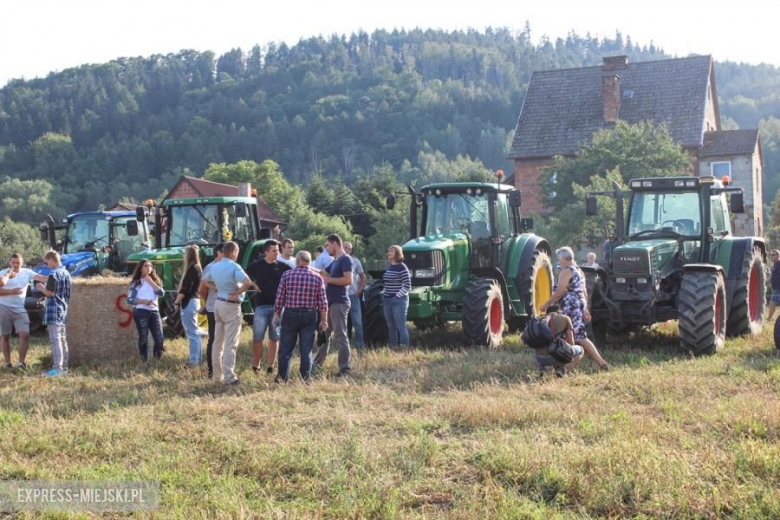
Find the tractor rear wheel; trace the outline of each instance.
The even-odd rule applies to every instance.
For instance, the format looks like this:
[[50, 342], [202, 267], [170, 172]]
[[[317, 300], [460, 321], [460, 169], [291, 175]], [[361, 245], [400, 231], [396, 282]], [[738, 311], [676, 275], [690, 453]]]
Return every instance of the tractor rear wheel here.
[[498, 283], [492, 279], [476, 279], [469, 282], [466, 288], [462, 312], [462, 326], [465, 337], [469, 344], [483, 347], [498, 348], [501, 342], [504, 328], [504, 304], [501, 289]]
[[745, 253], [739, 278], [736, 282], [730, 308], [727, 328], [729, 336], [735, 336], [748, 334], [755, 335], [760, 333], [763, 328], [763, 317], [766, 305], [766, 284], [763, 257], [762, 253], [757, 247]]
[[161, 300], [160, 302], [162, 309], [162, 317], [164, 320], [164, 331], [168, 336], [173, 338], [182, 337], [185, 335], [180, 312], [180, 307], [174, 304], [174, 298], [166, 294]]
[[521, 331], [530, 318], [542, 315], [540, 308], [552, 295], [553, 275], [552, 265], [548, 253], [538, 249], [534, 251], [534, 261], [523, 274], [520, 289], [520, 293], [526, 315], [511, 318], [509, 322], [510, 331]]
[[364, 291], [365, 307], [363, 317], [364, 341], [366, 346], [376, 348], [388, 344], [388, 331], [381, 304], [382, 302], [383, 280], [379, 279], [371, 283]]
[[682, 348], [696, 355], [713, 354], [724, 345], [727, 319], [726, 292], [723, 276], [719, 272], [711, 271], [692, 271], [684, 274], [678, 296], [679, 326], [679, 334]]

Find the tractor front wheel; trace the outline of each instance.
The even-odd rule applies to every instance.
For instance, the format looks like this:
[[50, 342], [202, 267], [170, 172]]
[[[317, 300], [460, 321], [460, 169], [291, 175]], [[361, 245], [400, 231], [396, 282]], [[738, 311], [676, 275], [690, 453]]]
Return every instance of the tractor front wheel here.
[[547, 253], [538, 249], [534, 253], [534, 261], [526, 270], [522, 277], [520, 292], [524, 307], [525, 315], [511, 318], [509, 322], [510, 331], [516, 332], [522, 330], [529, 319], [533, 317], [542, 315], [540, 308], [552, 295], [553, 277], [552, 263]]
[[755, 335], [760, 333], [763, 328], [763, 317], [766, 305], [766, 284], [763, 257], [762, 253], [757, 247], [745, 253], [742, 264], [740, 276], [736, 283], [730, 308], [727, 328], [729, 336], [734, 336], [750, 334]]
[[162, 315], [161, 317], [164, 319], [164, 331], [168, 336], [173, 338], [182, 337], [185, 335], [180, 312], [180, 307], [174, 304], [174, 297], [167, 295], [160, 300]]
[[719, 272], [711, 271], [692, 271], [684, 274], [678, 296], [679, 326], [679, 334], [682, 348], [695, 355], [714, 354], [718, 349], [723, 347], [725, 340], [727, 317], [726, 294], [723, 276]]
[[363, 319], [364, 341], [366, 346], [376, 348], [388, 344], [388, 331], [382, 307], [383, 280], [379, 279], [373, 282], [364, 290], [365, 308]]
[[469, 344], [493, 349], [498, 348], [501, 342], [504, 328], [504, 304], [501, 289], [498, 283], [492, 279], [476, 279], [469, 282], [466, 288], [462, 312], [462, 325], [464, 334]]

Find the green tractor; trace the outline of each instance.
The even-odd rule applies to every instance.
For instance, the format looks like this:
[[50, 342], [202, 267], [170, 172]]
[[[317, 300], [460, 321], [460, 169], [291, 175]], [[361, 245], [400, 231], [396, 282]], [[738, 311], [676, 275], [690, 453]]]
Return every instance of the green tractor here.
[[[407, 317], [419, 328], [425, 328], [451, 321], [461, 321], [466, 342], [471, 345], [495, 348], [501, 344], [506, 322], [511, 330], [520, 330], [531, 316], [538, 315], [540, 306], [550, 297], [552, 290], [551, 248], [546, 240], [530, 232], [533, 220], [520, 218], [521, 193], [513, 187], [489, 183], [444, 183], [425, 186], [418, 193], [410, 186], [410, 240], [403, 245], [404, 258], [413, 278]], [[365, 290], [366, 310], [364, 329], [367, 343], [372, 346], [387, 342], [387, 329], [381, 306], [382, 278], [383, 271], [370, 271], [375, 281]], [[388, 207], [392, 208], [395, 203], [394, 196], [389, 196]], [[418, 208], [422, 210], [421, 223], [417, 222]]]
[[630, 194], [626, 225], [624, 225], [623, 192], [615, 182], [614, 191], [589, 193], [586, 202], [586, 214], [596, 215], [598, 194], [616, 198], [616, 240], [602, 268], [587, 272], [593, 330], [597, 343], [605, 343], [608, 332], [615, 334], [673, 319], [678, 319], [681, 348], [694, 354], [711, 354], [724, 345], [726, 335], [756, 334], [761, 331], [765, 306], [765, 277], [766, 247], [762, 237], [733, 237], [729, 213], [744, 213], [742, 188], [726, 187], [712, 177], [635, 178], [629, 182]]
[[[205, 265], [215, 257], [214, 246], [221, 242], [232, 240], [240, 245], [239, 263], [245, 268], [260, 256], [264, 242], [270, 237], [270, 230], [261, 229], [258, 216], [256, 198], [248, 196], [230, 197], [207, 197], [165, 200], [161, 207], [156, 208], [156, 222], [155, 249], [131, 255], [128, 260], [128, 271], [132, 271], [140, 260], [146, 259], [152, 262], [155, 271], [162, 280], [166, 294], [161, 301], [160, 310], [168, 333], [175, 336], [183, 335], [180, 310], [174, 303], [179, 281], [183, 275], [183, 257], [186, 246], [193, 244], [200, 246], [201, 262]], [[251, 303], [245, 301], [242, 308], [245, 315], [252, 315]], [[140, 207], [139, 215], [144, 214]]]

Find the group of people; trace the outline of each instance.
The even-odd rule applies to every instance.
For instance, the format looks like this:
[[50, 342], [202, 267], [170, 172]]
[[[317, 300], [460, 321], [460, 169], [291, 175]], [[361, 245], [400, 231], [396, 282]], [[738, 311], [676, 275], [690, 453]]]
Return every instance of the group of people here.
[[[188, 368], [200, 365], [202, 347], [197, 314], [206, 314], [208, 322], [208, 341], [206, 351], [209, 377], [226, 385], [240, 384], [235, 371], [236, 355], [243, 317], [241, 308], [245, 297], [249, 296], [253, 312], [253, 351], [251, 368], [255, 374], [262, 372], [264, 361], [266, 374], [273, 374], [278, 359], [276, 382], [287, 381], [290, 375], [290, 363], [297, 344], [301, 355], [300, 376], [308, 381], [313, 371], [324, 365], [331, 347], [337, 349], [339, 376], [348, 375], [352, 369], [348, 323], [352, 322], [354, 346], [361, 350], [364, 344], [361, 302], [366, 276], [360, 261], [352, 255], [352, 245], [334, 234], [327, 237], [322, 250], [313, 262], [309, 252], [303, 250], [293, 257], [295, 246], [294, 240], [269, 240], [264, 243], [262, 257], [244, 269], [236, 262], [240, 247], [233, 241], [215, 246], [215, 259], [202, 269], [197, 245], [187, 246], [184, 256], [184, 274], [180, 282], [175, 302], [179, 306], [182, 325], [189, 344]], [[162, 294], [161, 284], [149, 262], [145, 260], [138, 264], [133, 274], [128, 297], [139, 333], [139, 351], [142, 358], [147, 359], [147, 344], [150, 331], [154, 342], [153, 356], [159, 357], [163, 349], [162, 329], [157, 300]], [[402, 262], [401, 246], [392, 246], [387, 256], [392, 257], [385, 284], [386, 311], [392, 343], [409, 346], [406, 312], [411, 281], [409, 271]], [[316, 349], [313, 341], [319, 329], [326, 338]], [[205, 308], [200, 308], [200, 299], [205, 300]]]
[[[350, 320], [353, 330], [352, 339], [356, 348], [363, 349], [362, 295], [366, 282], [366, 274], [350, 243], [330, 234], [314, 262], [309, 252], [301, 251], [294, 255], [295, 243], [290, 239], [265, 241], [262, 257], [244, 269], [238, 264], [239, 246], [233, 241], [215, 246], [215, 259], [202, 269], [198, 245], [190, 245], [184, 251], [184, 268], [175, 299], [189, 346], [188, 368], [202, 364], [202, 347], [198, 316], [205, 313], [208, 323], [208, 339], [206, 351], [209, 378], [229, 386], [240, 383], [235, 371], [236, 355], [243, 318], [242, 304], [248, 292], [254, 312], [252, 370], [259, 374], [265, 356], [266, 373], [273, 374], [278, 359], [277, 383], [290, 378], [290, 365], [296, 344], [301, 352], [300, 375], [305, 381], [325, 362], [332, 344], [338, 351], [339, 377], [351, 372]], [[28, 285], [32, 282], [46, 298], [43, 320], [50, 338], [53, 361], [48, 377], [68, 372], [68, 348], [66, 326], [72, 280], [57, 251], [45, 253], [44, 261], [51, 273], [45, 276], [25, 267], [21, 254], [12, 254], [8, 268], [0, 271], [0, 342], [6, 368], [12, 368], [10, 338], [13, 329], [19, 335], [19, 368], [26, 368], [30, 320], [24, 305]], [[577, 364], [587, 353], [602, 370], [608, 370], [608, 365], [587, 335], [586, 324], [590, 319], [584, 273], [575, 262], [572, 248], [564, 247], [555, 251], [560, 273], [552, 295], [540, 308], [554, 334], [572, 345], [574, 358], [563, 367], [543, 349], [536, 350], [536, 359], [542, 372], [553, 366], [558, 376]], [[161, 358], [164, 349], [162, 323], [158, 301], [166, 293], [149, 260], [141, 260], [133, 271], [127, 296], [138, 332], [138, 351], [144, 361], [148, 360], [148, 337], [153, 339], [152, 357]], [[409, 332], [406, 324], [412, 278], [399, 245], [391, 245], [387, 252], [388, 268], [384, 272], [382, 300], [390, 347], [409, 348]], [[772, 320], [776, 304], [780, 304], [780, 251], [771, 250], [771, 282], [772, 290], [768, 319]], [[318, 330], [325, 334], [325, 341], [315, 348], [314, 342]], [[598, 266], [591, 252], [585, 265]]]

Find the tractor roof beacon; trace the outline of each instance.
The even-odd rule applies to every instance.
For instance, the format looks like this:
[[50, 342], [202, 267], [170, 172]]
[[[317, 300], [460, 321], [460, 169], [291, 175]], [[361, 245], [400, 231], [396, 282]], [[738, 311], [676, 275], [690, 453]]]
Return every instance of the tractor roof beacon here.
[[[616, 198], [616, 238], [609, 246], [601, 270], [585, 268], [588, 281], [593, 330], [598, 344], [606, 341], [607, 333], [616, 334], [638, 327], [672, 319], [678, 319], [681, 348], [695, 354], [713, 353], [724, 344], [726, 335], [756, 334], [761, 331], [765, 302], [765, 280], [766, 246], [762, 237], [736, 237], [732, 235], [729, 213], [744, 213], [743, 189], [731, 187], [711, 177], [635, 178], [629, 182], [629, 191], [624, 193], [616, 182], [613, 191], [589, 193], [586, 202], [586, 214], [596, 215], [598, 195]], [[624, 196], [629, 196], [627, 216], [624, 220]]]
[[[539, 308], [552, 294], [551, 248], [546, 240], [530, 232], [533, 224], [532, 219], [520, 219], [521, 193], [513, 187], [499, 183], [443, 183], [424, 186], [418, 192], [409, 185], [410, 207], [410, 224], [409, 239], [403, 246], [404, 258], [413, 278], [407, 317], [419, 328], [436, 326], [449, 321], [461, 321], [466, 342], [471, 345], [495, 348], [501, 343], [506, 323], [512, 329], [520, 329], [527, 319], [539, 313]], [[364, 327], [367, 343], [377, 345], [387, 341], [387, 329], [381, 309], [382, 270], [370, 271], [375, 280], [366, 290], [366, 312]], [[394, 207], [395, 198], [392, 194], [388, 199], [388, 207]]]

